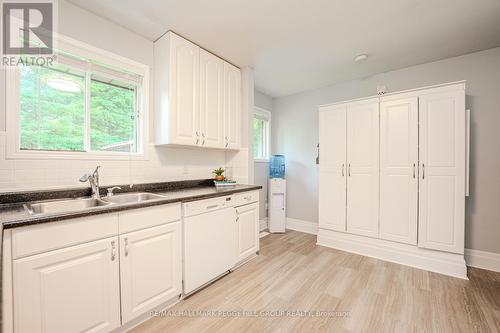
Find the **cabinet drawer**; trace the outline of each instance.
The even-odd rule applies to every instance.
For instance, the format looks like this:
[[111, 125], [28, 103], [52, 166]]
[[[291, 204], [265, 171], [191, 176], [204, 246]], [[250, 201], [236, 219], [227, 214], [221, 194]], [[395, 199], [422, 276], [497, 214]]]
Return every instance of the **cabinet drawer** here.
[[119, 227], [120, 233], [125, 233], [142, 229], [167, 223], [180, 220], [181, 216], [181, 207], [179, 202], [174, 204], [157, 206], [125, 211], [119, 213]]
[[13, 257], [14, 259], [70, 246], [118, 235], [118, 214], [104, 214], [94, 216], [65, 220], [60, 222], [46, 223], [38, 225], [17, 228], [12, 231], [12, 237]]
[[257, 191], [253, 191], [249, 192], [246, 192], [235, 194], [235, 206], [238, 206], [247, 204], [260, 201], [259, 200], [259, 192]]

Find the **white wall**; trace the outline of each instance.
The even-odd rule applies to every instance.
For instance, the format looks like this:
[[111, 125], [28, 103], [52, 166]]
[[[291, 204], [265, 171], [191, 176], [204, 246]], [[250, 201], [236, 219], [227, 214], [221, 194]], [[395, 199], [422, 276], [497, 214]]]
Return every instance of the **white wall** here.
[[[78, 178], [85, 172], [91, 171], [97, 164], [101, 164], [101, 181], [103, 185], [167, 181], [177, 180], [211, 178], [213, 169], [220, 166], [232, 165], [234, 178], [243, 183], [248, 182], [248, 164], [247, 151], [225, 153], [224, 151], [159, 147], [148, 145], [145, 149], [147, 153], [147, 160], [141, 161], [132, 160], [120, 161], [68, 160], [6, 160], [5, 155], [5, 117], [5, 89], [4, 72], [0, 72], [0, 191], [77, 186], [88, 186], [78, 182]], [[59, 33], [145, 64], [151, 67], [150, 94], [150, 113], [153, 109], [153, 42], [62, 0], [59, 0]], [[149, 118], [150, 139], [153, 133], [153, 117]]]
[[[259, 215], [260, 219], [267, 218], [267, 211], [266, 206], [268, 199], [268, 163], [264, 162], [254, 162], [254, 183], [257, 185], [261, 185], [262, 189], [260, 191], [260, 210]], [[254, 100], [255, 106], [265, 109], [265, 110], [272, 111], [272, 105], [273, 101], [272, 98], [256, 90], [254, 92]]]
[[318, 222], [318, 169], [315, 161], [318, 138], [318, 105], [372, 95], [376, 93], [377, 84], [386, 84], [391, 92], [459, 80], [467, 80], [466, 103], [471, 110], [472, 131], [471, 136], [471, 196], [466, 199], [466, 247], [478, 250], [500, 253], [500, 47], [489, 50], [475, 53], [380, 74], [360, 80], [356, 80], [286, 97], [275, 99], [273, 104], [272, 141], [273, 153], [281, 153], [287, 156], [288, 217], [314, 222]]

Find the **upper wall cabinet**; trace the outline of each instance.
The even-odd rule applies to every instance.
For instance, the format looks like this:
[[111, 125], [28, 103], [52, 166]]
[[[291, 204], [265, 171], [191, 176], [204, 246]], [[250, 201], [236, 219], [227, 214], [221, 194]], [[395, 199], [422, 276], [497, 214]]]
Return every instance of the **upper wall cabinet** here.
[[224, 132], [224, 147], [229, 148], [237, 148], [240, 146], [241, 130], [241, 76], [240, 69], [228, 63], [224, 63]]
[[223, 147], [224, 125], [224, 61], [221, 59], [204, 50], [200, 50], [200, 122], [201, 141], [199, 142], [202, 146], [218, 148]]
[[241, 73], [239, 69], [172, 32], [168, 32], [155, 43], [154, 51], [155, 65], [155, 144], [162, 144], [234, 149], [240, 148], [241, 126]]

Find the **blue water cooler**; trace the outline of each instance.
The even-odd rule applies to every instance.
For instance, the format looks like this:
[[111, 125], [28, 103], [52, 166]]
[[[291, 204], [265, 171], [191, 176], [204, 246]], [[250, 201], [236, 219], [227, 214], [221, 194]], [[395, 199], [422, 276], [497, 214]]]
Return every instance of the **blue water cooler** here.
[[268, 197], [269, 203], [269, 225], [269, 232], [274, 233], [284, 233], [286, 226], [286, 193], [285, 164], [285, 155], [272, 155], [269, 162], [269, 193]]

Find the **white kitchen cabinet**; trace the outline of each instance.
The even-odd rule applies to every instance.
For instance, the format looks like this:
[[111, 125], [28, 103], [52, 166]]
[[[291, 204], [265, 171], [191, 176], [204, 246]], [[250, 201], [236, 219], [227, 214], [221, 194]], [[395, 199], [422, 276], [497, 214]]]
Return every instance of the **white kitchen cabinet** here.
[[346, 231], [346, 134], [346, 105], [337, 105], [319, 109], [319, 132], [320, 154], [319, 179], [319, 227], [327, 229], [341, 231]]
[[419, 247], [464, 254], [465, 184], [465, 95], [463, 87], [458, 89], [429, 92], [419, 97], [420, 137], [419, 154], [420, 158], [419, 197], [419, 236], [418, 243]]
[[241, 140], [241, 73], [240, 69], [228, 63], [224, 63], [224, 148], [235, 149], [240, 148]]
[[155, 81], [155, 143], [159, 145], [165, 144], [214, 148], [238, 149], [241, 145], [241, 70], [170, 31], [154, 43]]
[[120, 299], [119, 276], [118, 237], [104, 239], [13, 260], [14, 329], [15, 333], [58, 332], [64, 333], [75, 332], [108, 332], [120, 326]]
[[173, 33], [168, 33], [155, 43], [154, 51], [155, 55], [155, 120], [156, 144], [198, 145], [200, 141], [200, 77], [200, 48], [194, 44]]
[[200, 136], [199, 145], [206, 147], [219, 148], [224, 148], [224, 98], [224, 61], [221, 59], [202, 49], [200, 51]]
[[415, 245], [417, 244], [417, 231], [418, 161], [418, 96], [411, 97], [383, 100], [380, 107], [380, 238]]
[[121, 294], [122, 324], [126, 323], [142, 314], [182, 293], [182, 266], [181, 225], [180, 221], [120, 235], [120, 260]]
[[379, 104], [378, 99], [370, 99], [362, 101], [348, 104], [347, 109], [347, 231], [354, 234], [367, 236], [378, 237], [378, 227], [379, 207], [378, 203], [379, 193]]
[[[465, 278], [467, 271], [464, 258], [465, 200], [467, 185], [467, 141], [465, 101], [465, 81], [387, 94], [379, 97], [320, 106], [319, 113], [320, 164], [318, 244], [328, 246], [458, 277]], [[346, 202], [345, 229], [342, 223], [344, 210], [341, 204], [344, 188], [347, 194]], [[346, 162], [346, 185], [341, 181], [343, 156]]]
[[259, 251], [259, 207], [257, 203], [236, 207], [237, 242], [237, 262], [240, 262], [250, 257]]

